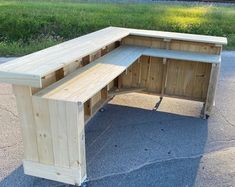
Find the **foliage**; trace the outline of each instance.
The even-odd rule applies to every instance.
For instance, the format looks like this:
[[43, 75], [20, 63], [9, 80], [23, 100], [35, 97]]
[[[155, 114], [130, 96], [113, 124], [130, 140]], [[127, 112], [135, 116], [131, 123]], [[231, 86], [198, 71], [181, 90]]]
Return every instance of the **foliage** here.
[[223, 36], [228, 37], [229, 41], [228, 49], [235, 49], [235, 7], [212, 5], [196, 5], [182, 4], [178, 5], [164, 4], [126, 4], [122, 3], [118, 4], [104, 3], [83, 3], [73, 0], [67, 1], [59, 0], [46, 0], [36, 1], [30, 0], [8, 1], [2, 0], [0, 3], [0, 55], [21, 55], [29, 53], [84, 34], [109, 26], [131, 27], [135, 28], [159, 30], [210, 35]]

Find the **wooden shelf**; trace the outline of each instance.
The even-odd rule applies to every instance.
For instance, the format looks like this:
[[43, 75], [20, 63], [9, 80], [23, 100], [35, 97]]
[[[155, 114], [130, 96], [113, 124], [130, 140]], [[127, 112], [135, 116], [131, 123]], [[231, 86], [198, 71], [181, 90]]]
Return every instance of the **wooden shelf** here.
[[190, 61], [200, 62], [211, 63], [219, 63], [221, 62], [221, 58], [220, 55], [211, 55], [207, 54], [190, 52], [182, 51], [169, 50], [161, 49], [150, 48], [146, 48], [143, 52], [143, 55], [155, 57], [166, 58], [179, 60]]
[[73, 73], [72, 73], [63, 79], [42, 90], [35, 95], [36, 96], [44, 97], [44, 98], [61, 100], [85, 103], [89, 99], [113, 80], [117, 77], [139, 58], [139, 57], [143, 55], [164, 58], [168, 58], [180, 60], [192, 61], [196, 61], [210, 63], [219, 63], [220, 59], [218, 55], [210, 55], [188, 52], [177, 51], [157, 49], [150, 48], [144, 47], [130, 46], [125, 45], [118, 48], [84, 67], [79, 69]]
[[102, 57], [101, 57], [92, 63], [84, 67], [79, 69], [73, 73], [72, 73], [63, 79], [40, 91], [35, 96], [51, 99], [61, 100], [68, 101], [85, 103], [89, 99], [93, 97], [93, 96], [107, 85], [124, 71], [133, 63], [139, 58], [142, 53], [142, 48], [130, 46], [122, 46]]

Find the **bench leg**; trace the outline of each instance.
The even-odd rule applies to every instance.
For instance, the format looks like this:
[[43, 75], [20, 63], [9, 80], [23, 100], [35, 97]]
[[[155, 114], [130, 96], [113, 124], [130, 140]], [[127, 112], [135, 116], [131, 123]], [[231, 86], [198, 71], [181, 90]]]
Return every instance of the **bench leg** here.
[[212, 64], [210, 77], [208, 89], [207, 94], [207, 96], [204, 108], [203, 117], [204, 119], [208, 119], [208, 118], [210, 115], [213, 107], [215, 103], [215, 100], [216, 88], [218, 80], [220, 68], [220, 64]]
[[39, 163], [32, 163], [26, 162], [25, 173], [35, 176], [53, 180], [75, 185], [81, 185], [86, 178], [86, 167], [85, 144], [84, 117], [84, 109], [82, 104], [79, 103], [44, 99], [33, 95], [33, 102], [35, 121], [36, 122], [39, 157]]

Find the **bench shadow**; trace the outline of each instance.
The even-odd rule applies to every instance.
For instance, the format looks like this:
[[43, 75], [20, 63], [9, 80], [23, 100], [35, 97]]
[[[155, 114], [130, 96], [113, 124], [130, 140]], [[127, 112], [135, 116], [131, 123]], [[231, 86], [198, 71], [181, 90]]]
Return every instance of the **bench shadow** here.
[[[208, 130], [207, 121], [199, 118], [185, 116], [181, 115], [162, 112], [112, 104], [106, 104], [104, 109], [97, 113], [91, 121], [86, 125], [86, 150], [87, 162], [88, 186], [100, 186], [104, 187], [115, 186], [157, 186], [185, 186], [194, 186], [194, 182], [196, 177], [201, 157], [204, 151]], [[57, 182], [30, 176], [24, 175], [22, 166], [21, 166], [0, 182], [0, 187], [13, 187], [50, 186], [72, 186]]]
[[98, 112], [96, 116], [86, 125], [86, 140], [87, 172], [90, 186], [157, 186], [186, 186], [194, 186], [194, 184], [201, 157], [204, 152], [204, 148], [207, 140], [208, 132], [208, 126], [207, 121], [200, 118], [192, 117], [169, 113], [118, 105], [112, 104], [107, 104], [104, 108], [104, 112]]

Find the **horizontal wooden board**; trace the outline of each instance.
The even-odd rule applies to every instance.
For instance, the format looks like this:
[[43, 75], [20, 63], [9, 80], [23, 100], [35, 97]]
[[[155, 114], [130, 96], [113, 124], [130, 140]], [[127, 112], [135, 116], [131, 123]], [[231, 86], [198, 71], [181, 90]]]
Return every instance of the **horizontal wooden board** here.
[[69, 184], [76, 185], [81, 185], [81, 183], [86, 179], [86, 175], [85, 177], [81, 179], [81, 170], [78, 168], [73, 168], [61, 167], [50, 165], [43, 164], [31, 161], [23, 160], [24, 172], [25, 174], [29, 175], [43, 178], [57, 181]]
[[192, 61], [198, 62], [213, 63], [219, 63], [221, 62], [221, 58], [220, 55], [215, 55], [198, 53], [181, 51], [170, 50], [162, 49], [148, 48], [143, 51], [143, 55], [155, 57], [166, 58], [179, 60]]
[[147, 30], [133, 29], [129, 28], [129, 34], [131, 35], [138, 36], [151, 37], [167, 39], [172, 40], [170, 39], [186, 41], [199, 42], [205, 43], [220, 44], [222, 45], [227, 44], [227, 38], [223, 37], [211, 36], [205, 35], [189, 34], [185, 33], [169, 32], [159, 31], [151, 30]]

